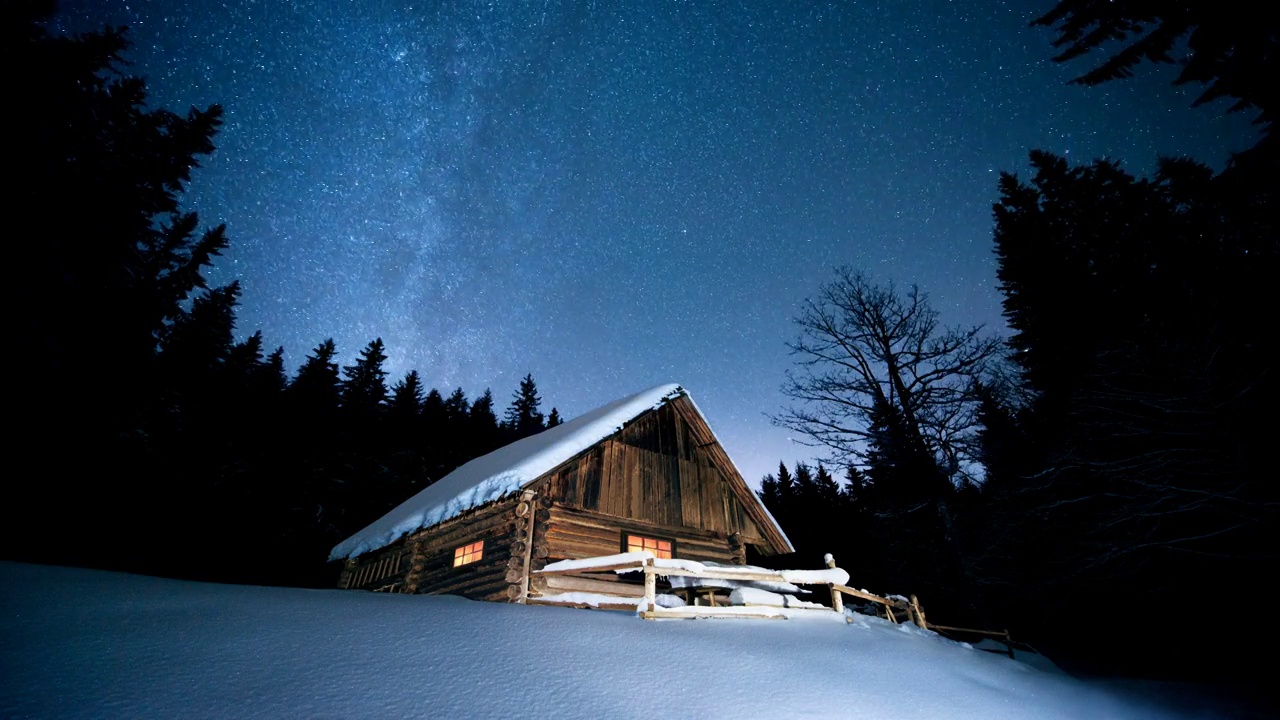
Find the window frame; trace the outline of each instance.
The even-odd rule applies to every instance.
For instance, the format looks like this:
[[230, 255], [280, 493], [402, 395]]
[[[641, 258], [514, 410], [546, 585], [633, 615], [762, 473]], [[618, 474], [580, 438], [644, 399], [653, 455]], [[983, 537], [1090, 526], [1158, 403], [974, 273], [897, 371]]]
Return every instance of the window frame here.
[[453, 569], [458, 570], [466, 568], [469, 569], [484, 558], [484, 549], [485, 539], [480, 539], [454, 548], [454, 552], [452, 564]]
[[[621, 542], [620, 546], [623, 553], [632, 552], [630, 538], [633, 537], [642, 540], [641, 547], [643, 547], [643, 541], [647, 540], [655, 543], [667, 543], [669, 547], [669, 558], [673, 560], [676, 556], [677, 544], [675, 539], [671, 538], [646, 535], [636, 532], [624, 530], [621, 533]], [[659, 551], [652, 551], [656, 557], [664, 557], [659, 555]]]

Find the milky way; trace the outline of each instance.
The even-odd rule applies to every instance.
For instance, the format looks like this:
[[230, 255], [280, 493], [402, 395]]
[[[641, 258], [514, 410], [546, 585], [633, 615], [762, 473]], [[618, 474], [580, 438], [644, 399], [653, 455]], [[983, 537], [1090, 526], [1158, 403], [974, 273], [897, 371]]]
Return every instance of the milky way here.
[[55, 27], [74, 32], [109, 24], [131, 26], [133, 72], [147, 77], [154, 104], [176, 110], [218, 102], [227, 111], [216, 154], [198, 171], [185, 201], [208, 224], [227, 222], [232, 248], [210, 275], [213, 282], [242, 281], [239, 334], [261, 329], [269, 346], [283, 345], [292, 369], [322, 340], [333, 336], [346, 363], [375, 336], [385, 340], [394, 377], [416, 367], [428, 385], [477, 395], [489, 386], [503, 405], [524, 373], [534, 374], [544, 399], [569, 417], [654, 384], [679, 381], [691, 392], [746, 477], [754, 482], [778, 462], [816, 457], [767, 420], [786, 403], [780, 394], [797, 305], [843, 263], [865, 270], [878, 280], [920, 284], [949, 322], [1002, 328], [990, 235], [998, 172], [1023, 170], [1029, 148], [1043, 148], [1081, 162], [1106, 155], [1146, 174], [1158, 155], [1191, 155], [1217, 166], [1255, 137], [1246, 117], [1222, 118], [1221, 106], [1189, 110], [1198, 88], [1172, 89], [1173, 68], [1144, 68], [1135, 79], [1092, 90], [1064, 84], [1087, 68], [1052, 64], [1051, 32], [1026, 26], [1047, 4], [989, 2], [862, 3], [698, 2], [201, 2], [96, 0], [64, 3]]

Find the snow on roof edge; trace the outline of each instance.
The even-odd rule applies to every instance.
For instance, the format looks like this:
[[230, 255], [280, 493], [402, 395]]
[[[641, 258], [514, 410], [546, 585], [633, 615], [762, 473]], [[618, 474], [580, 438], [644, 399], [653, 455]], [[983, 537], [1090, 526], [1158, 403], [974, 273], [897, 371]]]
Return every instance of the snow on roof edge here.
[[682, 394], [689, 396], [679, 384], [664, 384], [607, 404], [563, 424], [509, 444], [490, 453], [465, 463], [334, 547], [329, 556], [330, 561], [354, 557], [387, 546], [407, 534], [461, 515], [465, 511], [510, 495], [570, 458], [615, 433], [626, 423]]

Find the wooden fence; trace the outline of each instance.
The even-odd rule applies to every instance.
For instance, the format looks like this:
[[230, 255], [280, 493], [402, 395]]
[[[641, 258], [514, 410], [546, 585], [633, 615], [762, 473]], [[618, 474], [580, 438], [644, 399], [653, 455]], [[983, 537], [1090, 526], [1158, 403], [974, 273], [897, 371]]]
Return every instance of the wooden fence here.
[[[1008, 632], [956, 627], [929, 622], [917, 596], [880, 596], [831, 581], [833, 575], [849, 575], [838, 567], [830, 554], [825, 557], [827, 568], [838, 572], [773, 570], [760, 568], [715, 566], [655, 558], [649, 553], [626, 553], [618, 555], [555, 563], [531, 574], [537, 578], [574, 578], [569, 581], [554, 582], [555, 588], [572, 591], [540, 595], [536, 590], [528, 599], [529, 604], [538, 604], [638, 611], [644, 619], [677, 618], [762, 618], [775, 619], [832, 612], [844, 618], [844, 596], [875, 604], [886, 619], [895, 623], [910, 621], [919, 627], [950, 636], [987, 636], [1002, 642], [1013, 658], [1013, 646]], [[657, 600], [657, 577], [685, 577], [697, 579], [799, 585], [825, 585], [830, 591], [831, 609], [808, 602], [802, 608], [748, 603], [739, 605], [720, 604], [720, 592], [728, 592], [724, 587], [689, 587], [684, 589], [692, 603], [682, 607], [662, 607]], [[613, 574], [643, 572], [643, 591], [634, 585], [605, 581], [602, 573]], [[709, 605], [697, 605], [699, 597], [708, 599]], [[538, 582], [541, 588], [551, 589], [546, 582]]]

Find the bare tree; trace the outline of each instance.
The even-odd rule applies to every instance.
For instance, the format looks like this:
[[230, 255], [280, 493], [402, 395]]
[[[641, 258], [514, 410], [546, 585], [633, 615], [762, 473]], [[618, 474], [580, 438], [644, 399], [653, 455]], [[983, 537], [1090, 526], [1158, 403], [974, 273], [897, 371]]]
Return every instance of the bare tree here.
[[892, 283], [876, 284], [863, 273], [840, 267], [834, 280], [822, 286], [817, 297], [806, 300], [796, 320], [801, 335], [790, 347], [797, 360], [782, 391], [798, 403], [773, 418], [774, 422], [806, 436], [812, 445], [829, 449], [832, 459], [847, 465], [867, 466], [877, 419], [888, 409], [901, 419], [905, 431], [931, 452], [941, 470], [955, 483], [970, 477], [979, 406], [974, 383], [1002, 353], [1003, 341], [985, 334], [981, 326], [964, 329], [942, 327], [926, 295], [916, 285], [901, 293]]

